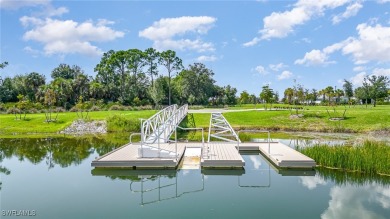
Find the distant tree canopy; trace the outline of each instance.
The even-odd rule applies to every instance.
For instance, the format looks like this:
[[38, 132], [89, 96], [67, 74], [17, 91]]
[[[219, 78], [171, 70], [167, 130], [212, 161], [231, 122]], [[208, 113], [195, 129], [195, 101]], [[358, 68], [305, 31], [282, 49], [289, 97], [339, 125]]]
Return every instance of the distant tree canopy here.
[[[161, 104], [165, 105], [175, 103], [182, 104], [186, 103], [202, 105], [213, 105], [236, 104], [236, 97], [237, 89], [230, 86], [222, 87], [215, 85], [214, 72], [201, 63], [194, 63], [185, 68], [182, 64], [182, 60], [177, 56], [175, 51], [169, 50], [159, 52], [152, 48], [148, 48], [144, 52], [138, 49], [120, 50], [116, 51], [112, 50], [104, 53], [100, 61], [93, 70], [97, 73], [95, 77], [88, 76], [80, 66], [61, 63], [51, 71], [51, 80], [48, 84], [44, 75], [34, 72], [24, 75], [17, 75], [11, 78], [0, 79], [0, 102], [20, 102], [18, 96], [31, 102], [38, 102], [51, 109], [59, 106], [68, 109], [79, 104], [80, 100], [87, 101], [118, 102], [124, 105], [134, 105], [134, 106], [151, 104], [157, 107]], [[5, 68], [8, 63], [4, 62], [0, 67]]]
[[[260, 95], [250, 94], [244, 90], [237, 97], [237, 89], [230, 85], [218, 86], [214, 78], [214, 72], [202, 63], [193, 63], [184, 68], [181, 58], [177, 56], [175, 51], [169, 50], [160, 52], [151, 47], [143, 51], [138, 49], [118, 50], [110, 50], [103, 54], [100, 61], [95, 67], [96, 76], [92, 77], [79, 66], [61, 63], [51, 71], [51, 79], [48, 83], [44, 75], [36, 72], [10, 77], [0, 78], [0, 102], [17, 102], [24, 110], [27, 103], [39, 103], [50, 108], [61, 106], [66, 109], [70, 109], [80, 103], [80, 99], [84, 103], [89, 101], [107, 103], [119, 103], [125, 105], [153, 105], [157, 107], [175, 103], [179, 104], [212, 105], [217, 106], [241, 104], [256, 104], [261, 101], [266, 104], [271, 104], [279, 101], [279, 93], [275, 91], [268, 85], [262, 87]], [[345, 79], [342, 89], [327, 85], [324, 89], [306, 89], [300, 84], [284, 89], [282, 101], [288, 104], [312, 104], [317, 103], [319, 99], [326, 104], [339, 104], [353, 101], [356, 102], [377, 104], [390, 96], [389, 79], [385, 76], [370, 75], [365, 77], [362, 85], [353, 89], [353, 83]], [[2, 62], [0, 68], [3, 72], [8, 63]]]

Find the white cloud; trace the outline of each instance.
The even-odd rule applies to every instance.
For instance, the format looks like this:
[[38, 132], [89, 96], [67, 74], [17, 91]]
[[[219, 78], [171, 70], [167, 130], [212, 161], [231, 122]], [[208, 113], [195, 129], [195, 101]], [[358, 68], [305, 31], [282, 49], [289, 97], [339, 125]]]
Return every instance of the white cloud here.
[[329, 60], [329, 55], [337, 51], [342, 51], [342, 55], [351, 55], [353, 59], [354, 63], [358, 65], [367, 63], [371, 61], [384, 62], [390, 62], [390, 27], [385, 27], [381, 25], [377, 24], [373, 26], [372, 26], [365, 23], [357, 25], [358, 37], [350, 37], [338, 43], [336, 43], [327, 47], [322, 50], [313, 50], [306, 53], [303, 59], [299, 59], [295, 61], [295, 64], [315, 65], [324, 65], [335, 62]]
[[[153, 45], [156, 49], [161, 50], [169, 49], [190, 50], [194, 50], [199, 52], [210, 51], [214, 51], [214, 45], [211, 43], [203, 42], [199, 37], [200, 35], [205, 34], [212, 28], [217, 19], [213, 17], [203, 16], [195, 17], [183, 16], [185, 17], [171, 18], [163, 18], [158, 21], [153, 23], [153, 25], [139, 32], [139, 36], [149, 39], [153, 41]], [[186, 34], [195, 34], [198, 38], [194, 40], [190, 39], [182, 38]]]
[[366, 67], [362, 66], [357, 66], [353, 68], [353, 71], [357, 72], [361, 72], [366, 70]]
[[389, 69], [381, 68], [376, 68], [372, 70], [371, 74], [369, 74], [366, 72], [361, 72], [350, 78], [350, 81], [354, 84], [352, 85], [358, 86], [362, 86], [364, 79], [367, 76], [375, 75], [378, 76], [386, 76], [390, 78], [390, 67]]
[[274, 71], [278, 71], [284, 68], [289, 67], [283, 63], [279, 63], [277, 64], [271, 64], [270, 63], [269, 68]]
[[53, 8], [55, 7], [48, 7], [43, 13], [43, 15], [47, 17], [60, 16], [64, 14], [69, 12], [69, 10], [65, 7]]
[[366, 72], [361, 72], [359, 73], [354, 76], [350, 78], [350, 80], [354, 86], [359, 87], [357, 86], [362, 86], [364, 78], [368, 75], [367, 74]]
[[355, 2], [347, 7], [345, 11], [341, 14], [334, 16], [332, 20], [333, 24], [336, 24], [348, 18], [356, 15], [363, 6], [360, 2]]
[[278, 74], [277, 79], [280, 80], [284, 80], [292, 77], [293, 75], [293, 73], [289, 71], [284, 71], [279, 75]]
[[388, 3], [390, 2], [390, 0], [377, 0], [377, 2], [381, 4]]
[[328, 56], [326, 53], [319, 50], [313, 50], [311, 51], [306, 53], [303, 59], [299, 59], [294, 62], [294, 64], [307, 65], [307, 66], [314, 65], [325, 65], [330, 63], [332, 62], [328, 61]]
[[102, 42], [114, 40], [124, 36], [124, 32], [116, 31], [107, 26], [101, 25], [96, 25], [91, 21], [86, 21], [81, 23], [71, 20], [60, 20], [48, 18], [44, 19], [24, 16], [25, 17], [20, 18], [21, 23], [26, 27], [32, 27], [24, 34], [23, 39], [27, 41], [31, 40], [39, 42], [44, 45], [43, 50], [46, 55], [61, 54], [61, 55], [68, 54], [77, 53], [92, 56], [97, 55], [101, 55], [102, 51], [96, 46], [92, 45], [92, 42]]
[[0, 8], [4, 9], [15, 10], [23, 7], [27, 7], [44, 6], [49, 5], [51, 1], [49, 0], [0, 0]]
[[378, 24], [374, 26], [371, 26], [365, 23], [357, 25], [357, 30], [360, 38], [352, 38], [348, 44], [344, 46], [342, 50], [344, 54], [351, 54], [356, 64], [363, 64], [371, 61], [386, 62], [390, 62], [390, 27], [385, 27]]
[[386, 77], [390, 78], [390, 69], [379, 68], [375, 68], [372, 72], [372, 75], [381, 76], [388, 76]]
[[301, 40], [306, 43], [311, 43], [311, 40], [307, 38], [302, 38]]
[[283, 38], [287, 36], [293, 32], [296, 26], [302, 25], [311, 19], [315, 16], [322, 16], [325, 10], [332, 9], [339, 7], [351, 1], [352, 0], [333, 0], [315, 1], [299, 0], [292, 9], [282, 12], [274, 12], [270, 15], [263, 18], [263, 22], [264, 24], [263, 29], [259, 30], [260, 37], [255, 37], [250, 41], [242, 45], [246, 46], [246, 47], [255, 45], [262, 40], [265, 40], [273, 38]]
[[[387, 211], [390, 207], [390, 189], [379, 185], [375, 183], [368, 185], [358, 186], [360, 187], [347, 185], [348, 186], [336, 186], [330, 189], [330, 194], [331, 198], [329, 202], [329, 206], [321, 215], [321, 219], [336, 218], [376, 218], [381, 219], [388, 218], [386, 214]], [[372, 209], [378, 209], [377, 211], [373, 211]]]
[[312, 190], [318, 186], [316, 185], [325, 185], [327, 184], [325, 180], [317, 175], [315, 176], [303, 176], [299, 177], [303, 186], [307, 187], [310, 190]]
[[266, 70], [263, 66], [259, 65], [260, 66], [256, 66], [254, 70], [260, 74], [261, 75], [265, 75], [269, 73], [267, 70], [266, 72]]
[[196, 60], [199, 62], [213, 62], [217, 60], [218, 59], [217, 57], [213, 55], [209, 56], [206, 56], [202, 55], [204, 56], [199, 56]]
[[40, 56], [41, 52], [41, 51], [34, 49], [28, 46], [23, 49], [23, 50], [28, 53], [32, 55], [34, 57], [38, 57], [39, 54]]
[[249, 156], [249, 157], [253, 164], [254, 169], [258, 170], [262, 164], [259, 156]]

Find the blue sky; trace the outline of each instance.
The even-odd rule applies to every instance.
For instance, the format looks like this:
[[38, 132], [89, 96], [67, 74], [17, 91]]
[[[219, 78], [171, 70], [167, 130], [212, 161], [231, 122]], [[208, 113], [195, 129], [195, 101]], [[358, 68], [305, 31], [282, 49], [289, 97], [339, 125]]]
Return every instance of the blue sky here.
[[[186, 65], [201, 61], [214, 71], [217, 84], [223, 86], [230, 84], [240, 92], [244, 90], [258, 95], [263, 85], [268, 84], [282, 95], [285, 88], [294, 86], [294, 80], [308, 89], [321, 89], [329, 85], [341, 88], [343, 79], [351, 80], [356, 87], [360, 85], [364, 76], [373, 74], [390, 76], [390, 0], [360, 1], [343, 0], [277, 1], [183, 1], [65, 1], [33, 0], [27, 1], [1, 0], [1, 62], [8, 61], [10, 66], [2, 70], [2, 76], [11, 76], [29, 73], [34, 71], [45, 75], [49, 81], [51, 70], [61, 63], [80, 66], [89, 75], [95, 75], [94, 68], [100, 60], [102, 54], [110, 49], [125, 50], [132, 48], [145, 49], [151, 47], [161, 50], [174, 49]], [[164, 68], [159, 74], [165, 74]]]

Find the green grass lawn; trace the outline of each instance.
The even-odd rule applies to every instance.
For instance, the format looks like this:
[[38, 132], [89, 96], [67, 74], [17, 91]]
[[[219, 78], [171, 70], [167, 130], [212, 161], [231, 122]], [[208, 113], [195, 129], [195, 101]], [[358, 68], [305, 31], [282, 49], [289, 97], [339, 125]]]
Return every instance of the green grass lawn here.
[[[78, 119], [76, 112], [66, 112], [64, 113], [59, 113], [57, 121], [49, 123], [45, 122], [45, 114], [42, 113], [38, 114], [27, 114], [26, 120], [15, 120], [15, 116], [12, 114], [4, 114], [0, 115], [0, 135], [8, 135], [16, 133], [20, 134], [35, 133], [56, 133], [68, 126], [74, 121]], [[157, 111], [151, 110], [146, 110], [144, 111], [98, 111], [89, 113], [89, 119], [94, 120], [105, 120], [111, 116], [117, 115], [121, 115], [126, 118], [132, 119], [137, 118], [148, 118]], [[55, 114], [52, 115], [55, 117]]]
[[[225, 117], [235, 129], [261, 129], [289, 131], [314, 131], [337, 132], [358, 132], [362, 133], [371, 131], [384, 130], [390, 131], [390, 106], [380, 106], [367, 108], [359, 106], [347, 108], [346, 115], [346, 119], [342, 121], [330, 121], [327, 109], [333, 110], [333, 108], [322, 106], [304, 106], [305, 110], [304, 117], [300, 118], [291, 119], [289, 110], [246, 111], [230, 112], [224, 113]], [[16, 134], [43, 133], [56, 133], [68, 126], [75, 120], [78, 119], [77, 114], [73, 112], [67, 112], [65, 113], [59, 113], [57, 122], [45, 123], [45, 114], [28, 114], [25, 120], [16, 120], [13, 114], [0, 114], [0, 135], [3, 136]], [[144, 111], [104, 111], [90, 112], [88, 117], [92, 120], [104, 120], [111, 118], [115, 115], [120, 115], [128, 121], [133, 121], [139, 118], [148, 118], [157, 112], [153, 110], [146, 110]], [[210, 113], [193, 113], [193, 119], [186, 120], [190, 123], [194, 123], [196, 127], [201, 127], [208, 128], [210, 120]], [[123, 127], [117, 126], [112, 129], [114, 131], [128, 131], [128, 127]], [[345, 108], [339, 105], [336, 109], [337, 114], [342, 114]], [[245, 105], [249, 109], [254, 105]], [[125, 125], [129, 123], [122, 123]]]
[[[336, 113], [333, 112], [333, 108], [322, 106], [305, 106], [304, 117], [294, 119], [290, 119], [290, 111], [288, 110], [247, 111], [229, 112], [223, 114], [235, 130], [236, 129], [263, 129], [278, 130], [301, 131], [315, 131], [338, 132], [364, 132], [380, 130], [390, 130], [390, 106], [381, 106], [366, 108], [361, 106], [348, 108], [341, 106], [336, 107]], [[209, 125], [210, 113], [201, 114], [199, 113], [193, 113], [196, 126], [201, 127], [208, 127]], [[342, 115], [346, 108], [345, 120], [339, 121], [330, 121], [327, 109], [329, 110], [332, 117], [336, 114], [337, 116]]]

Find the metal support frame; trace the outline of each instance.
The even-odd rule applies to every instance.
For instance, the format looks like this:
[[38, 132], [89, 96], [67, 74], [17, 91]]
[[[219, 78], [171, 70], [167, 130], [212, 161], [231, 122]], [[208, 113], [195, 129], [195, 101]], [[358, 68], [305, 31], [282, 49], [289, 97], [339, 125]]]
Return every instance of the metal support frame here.
[[[224, 141], [231, 142], [233, 143], [240, 142], [240, 140], [238, 136], [228, 122], [221, 113], [212, 113], [210, 119], [209, 133], [208, 138], [208, 142], [210, 142], [211, 137], [214, 138]], [[234, 139], [234, 140], [228, 138], [226, 137], [230, 137]], [[211, 132], [213, 131], [214, 133]]]

